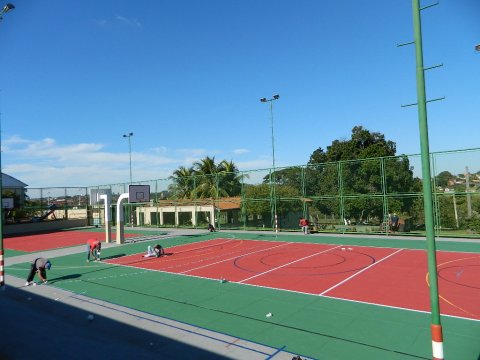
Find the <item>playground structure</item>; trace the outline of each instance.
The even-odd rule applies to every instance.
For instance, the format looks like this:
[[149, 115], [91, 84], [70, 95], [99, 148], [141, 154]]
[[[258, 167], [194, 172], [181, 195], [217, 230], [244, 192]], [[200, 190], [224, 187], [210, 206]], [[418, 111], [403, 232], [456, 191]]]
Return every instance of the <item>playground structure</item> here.
[[43, 221], [49, 217], [50, 216], [52, 216], [55, 221], [56, 219], [55, 212], [57, 209], [57, 205], [55, 204], [53, 204], [49, 206], [47, 211], [45, 211], [45, 213], [39, 217], [34, 217], [30, 220], [33, 222], [39, 222]]

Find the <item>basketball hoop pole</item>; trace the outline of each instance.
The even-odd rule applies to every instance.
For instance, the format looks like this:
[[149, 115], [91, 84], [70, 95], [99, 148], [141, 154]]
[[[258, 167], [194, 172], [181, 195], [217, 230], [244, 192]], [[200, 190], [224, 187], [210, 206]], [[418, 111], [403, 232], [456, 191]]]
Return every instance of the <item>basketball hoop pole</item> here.
[[111, 237], [111, 216], [110, 212], [111, 198], [110, 194], [103, 194], [99, 196], [99, 199], [104, 201], [105, 209], [104, 213], [105, 229], [105, 241], [106, 243], [110, 243]]

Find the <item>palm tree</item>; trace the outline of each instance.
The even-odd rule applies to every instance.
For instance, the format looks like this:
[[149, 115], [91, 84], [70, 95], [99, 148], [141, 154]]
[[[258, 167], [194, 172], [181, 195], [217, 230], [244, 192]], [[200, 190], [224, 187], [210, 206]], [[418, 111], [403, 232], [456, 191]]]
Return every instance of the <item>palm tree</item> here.
[[239, 175], [239, 171], [236, 165], [231, 161], [224, 160], [217, 164], [214, 157], [208, 156], [198, 161], [194, 162], [192, 167], [188, 168], [182, 166], [173, 172], [171, 179], [175, 182], [168, 188], [174, 193], [176, 198], [210, 198], [214, 199], [219, 197], [234, 196], [240, 195], [241, 191], [241, 182], [244, 175]]
[[171, 176], [173, 183], [169, 186], [169, 190], [173, 193], [176, 198], [188, 199], [192, 197], [193, 192], [195, 185], [194, 171], [192, 167], [187, 168], [182, 166], [173, 172], [173, 176]]
[[218, 178], [217, 174], [222, 170], [220, 164], [218, 166], [215, 162], [215, 157], [211, 158], [207, 156], [207, 157], [198, 161], [193, 164], [193, 167], [195, 175], [198, 175], [198, 182], [193, 192], [196, 197], [201, 198], [217, 198], [220, 196], [229, 196], [224, 189], [219, 188], [218, 183]]
[[231, 161], [223, 160], [219, 166], [221, 175], [220, 177], [219, 186], [226, 191], [229, 196], [237, 196], [241, 194], [241, 183], [243, 179], [244, 175], [240, 174], [238, 169], [236, 165]]

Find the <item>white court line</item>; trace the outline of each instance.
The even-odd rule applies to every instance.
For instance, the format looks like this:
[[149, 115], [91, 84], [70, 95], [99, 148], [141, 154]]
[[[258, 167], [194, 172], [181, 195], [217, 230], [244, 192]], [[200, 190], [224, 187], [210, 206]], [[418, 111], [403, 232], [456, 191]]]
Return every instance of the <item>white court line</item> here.
[[193, 249], [188, 249], [176, 252], [174, 253], [177, 254], [191, 252], [193, 251], [207, 249], [207, 248], [219, 246], [227, 244], [233, 242], [237, 242], [237, 239], [231, 239], [221, 238], [221, 240], [227, 240], [225, 241], [220, 242], [217, 244], [207, 244], [205, 247], [205, 243], [212, 242], [212, 240], [205, 240], [200, 242], [194, 243], [183, 244], [175, 245], [164, 249], [166, 250], [175, 249], [173, 248], [180, 247], [187, 247], [192, 244], [199, 245], [201, 246], [196, 247], [191, 248]]
[[240, 281], [237, 283], [242, 283], [244, 282], [263, 275], [276, 270], [295, 263], [304, 260], [315, 256], [335, 249], [343, 245], [338, 245], [338, 246], [324, 250], [308, 256], [301, 258], [285, 264], [269, 270], [250, 277]]
[[205, 265], [195, 268], [191, 269], [178, 273], [179, 274], [185, 274], [191, 271], [197, 270], [224, 262], [229, 261], [233, 259], [239, 258], [260, 252], [269, 250], [288, 245], [293, 243], [285, 243], [283, 244], [277, 245], [273, 247], [261, 249], [250, 253], [241, 255], [237, 255], [233, 257], [216, 262]]
[[[212, 239], [208, 240], [205, 240], [194, 244], [198, 244], [203, 245], [192, 249], [189, 249], [181, 251], [175, 252], [175, 254], [187, 253], [188, 252], [205, 249], [211, 247], [219, 246], [233, 242], [238, 241], [237, 239], [231, 239], [221, 238], [222, 240], [226, 240], [226, 241], [216, 244], [204, 246], [204, 243], [211, 241], [212, 241]], [[175, 249], [177, 247], [187, 246], [195, 243], [189, 243], [187, 244], [181, 244], [168, 247], [164, 247], [165, 250]], [[145, 254], [145, 251], [141, 251], [143, 252], [139, 252], [126, 255], [122, 256], [123, 257], [135, 256], [143, 254]], [[110, 259], [106, 259], [104, 260], [108, 260]], [[114, 263], [109, 263], [112, 264]], [[122, 264], [117, 264], [120, 265]]]
[[[363, 304], [382, 307], [386, 308], [393, 309], [408, 311], [419, 313], [429, 314], [432, 312], [428, 310], [410, 309], [412, 308], [401, 307], [390, 305], [381, 304], [377, 303], [357, 300], [348, 299], [337, 297], [326, 295], [322, 295], [322, 297], [335, 300], [351, 302], [354, 303]], [[452, 315], [441, 313], [441, 317], [448, 317], [452, 318], [463, 319], [478, 322], [480, 322], [480, 320], [472, 318]]]
[[405, 249], [400, 249], [395, 252], [376, 262], [370, 265], [356, 273], [347, 278], [319, 294], [321, 296], [339, 286], [349, 280], [365, 271], [374, 266], [377, 264], [378, 264], [392, 256], [404, 250]]

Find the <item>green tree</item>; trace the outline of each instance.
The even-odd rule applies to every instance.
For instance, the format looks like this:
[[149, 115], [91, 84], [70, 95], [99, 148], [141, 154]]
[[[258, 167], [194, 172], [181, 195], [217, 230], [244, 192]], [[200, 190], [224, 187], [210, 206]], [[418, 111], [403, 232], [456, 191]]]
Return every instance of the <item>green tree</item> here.
[[224, 190], [228, 196], [240, 196], [242, 187], [241, 184], [245, 175], [241, 175], [236, 165], [231, 161], [223, 160], [218, 167], [219, 187]]
[[368, 131], [361, 126], [357, 126], [352, 129], [352, 134], [350, 140], [334, 140], [325, 152], [322, 148], [316, 149], [310, 157], [305, 186], [310, 196], [321, 197], [335, 196], [333, 198], [316, 200], [313, 205], [321, 212], [327, 214], [334, 214], [339, 212], [337, 198], [348, 197], [344, 202], [344, 215], [360, 220], [366, 220], [374, 217], [380, 219], [384, 217], [382, 202], [378, 197], [386, 191], [390, 195], [394, 194], [399, 196], [389, 200], [389, 206], [393, 211], [406, 212], [413, 202], [408, 196], [402, 197], [400, 195], [420, 190], [420, 181], [414, 178], [412, 169], [406, 156], [395, 157], [396, 143], [385, 139], [383, 134]]
[[[271, 221], [271, 200], [270, 184], [266, 182], [258, 185], [247, 185], [245, 188], [245, 197], [246, 201], [245, 208], [247, 215], [261, 216], [264, 219], [268, 219], [264, 222], [269, 225]], [[291, 212], [296, 212], [301, 213], [302, 209], [299, 190], [289, 185], [282, 185], [277, 187], [276, 191], [277, 199], [277, 213], [281, 218]]]
[[448, 171], [441, 171], [436, 177], [436, 185], [442, 187], [447, 187], [449, 186], [449, 182], [453, 181], [455, 178], [455, 176]]
[[194, 172], [193, 167], [186, 168], [188, 167], [181, 166], [173, 172], [173, 175], [169, 178], [174, 181], [169, 187], [169, 191], [173, 193], [174, 198], [187, 199], [191, 198], [195, 183], [194, 178]]
[[173, 182], [169, 188], [177, 198], [214, 198], [230, 196], [238, 196], [241, 192], [241, 183], [242, 177], [236, 165], [231, 161], [224, 160], [217, 164], [214, 157], [207, 157], [195, 162], [188, 168], [182, 166], [173, 172], [172, 178]]
[[193, 166], [194, 172], [196, 176], [197, 181], [196, 186], [193, 192], [194, 196], [198, 198], [214, 198], [226, 196], [228, 195], [224, 189], [219, 188], [218, 179], [216, 175], [221, 170], [220, 166], [215, 163], [215, 157], [210, 158], [208, 156], [194, 163]]

